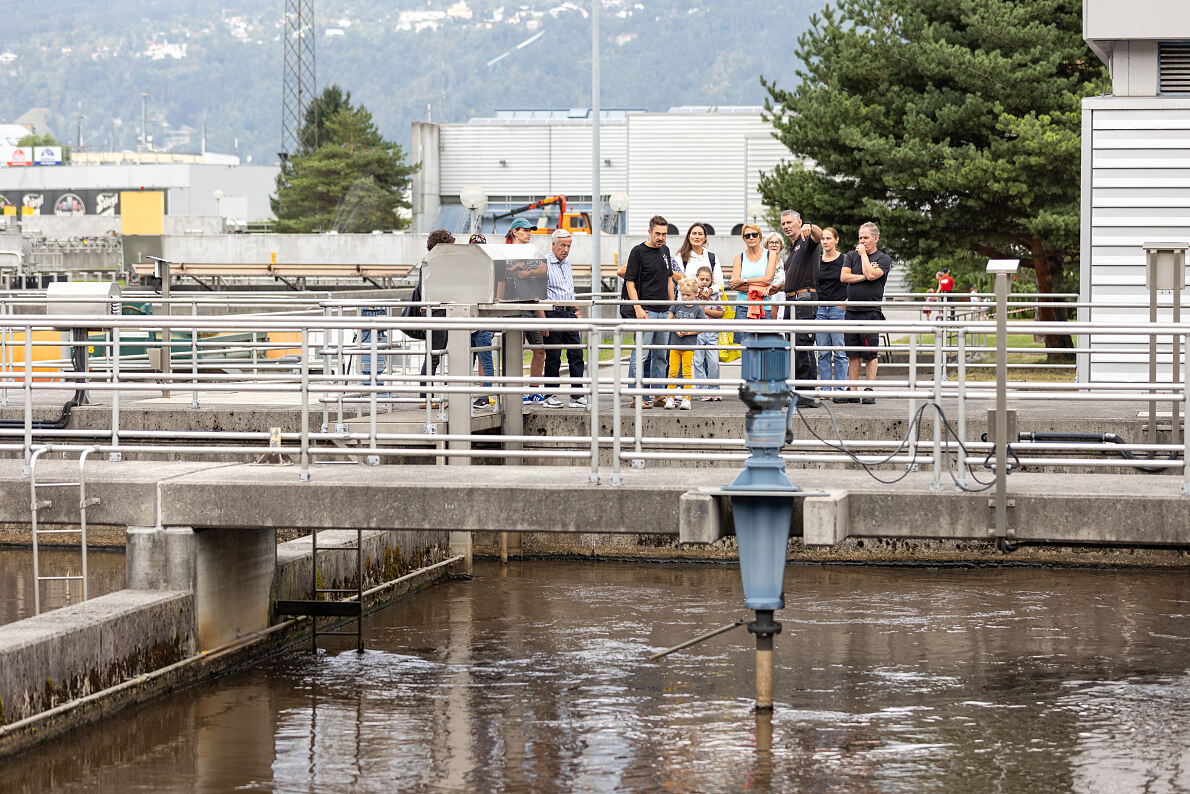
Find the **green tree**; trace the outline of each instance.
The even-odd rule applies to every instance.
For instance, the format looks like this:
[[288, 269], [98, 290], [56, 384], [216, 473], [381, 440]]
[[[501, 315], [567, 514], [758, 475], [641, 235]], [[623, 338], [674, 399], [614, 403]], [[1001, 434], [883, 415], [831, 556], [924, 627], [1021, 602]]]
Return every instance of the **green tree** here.
[[[950, 266], [963, 277], [988, 258], [1018, 258], [1034, 272], [1038, 292], [1066, 291], [1074, 284], [1066, 269], [1078, 261], [1081, 98], [1107, 89], [1107, 71], [1081, 40], [1081, 0], [841, 0], [811, 18], [811, 28], [798, 38], [799, 85], [787, 90], [762, 77], [767, 108], [779, 139], [813, 166], [785, 163], [762, 179], [760, 189], [769, 207], [795, 206], [816, 221], [846, 227], [845, 236], [866, 219], [881, 224], [881, 245], [910, 263], [917, 284], [933, 283], [934, 270]], [[1064, 311], [1042, 307], [1040, 320], [1064, 319]], [[1072, 346], [1069, 335], [1046, 338], [1048, 347]]]
[[411, 208], [407, 194], [415, 167], [407, 165], [402, 147], [382, 137], [365, 107], [351, 105], [346, 94], [340, 107], [328, 116], [314, 118], [322, 127], [319, 146], [289, 159], [277, 176], [277, 194], [272, 200], [272, 209], [277, 219], [275, 229], [284, 234], [332, 230], [347, 233], [402, 229], [409, 223], [399, 212]]
[[330, 140], [326, 122], [344, 108], [351, 108], [351, 92], [345, 92], [336, 84], [324, 89], [321, 95], [310, 101], [305, 110], [303, 126], [299, 133], [299, 139], [303, 153], [317, 148], [322, 143]]

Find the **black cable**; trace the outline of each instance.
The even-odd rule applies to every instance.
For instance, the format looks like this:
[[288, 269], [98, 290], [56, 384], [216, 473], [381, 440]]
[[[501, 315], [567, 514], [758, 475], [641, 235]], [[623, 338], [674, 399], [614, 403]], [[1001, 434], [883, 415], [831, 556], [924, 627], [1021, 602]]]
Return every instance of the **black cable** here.
[[[954, 439], [967, 456], [971, 456], [963, 441], [954, 429], [941, 406], [933, 402], [925, 402], [916, 412], [910, 422], [905, 437], [896, 448], [883, 459], [869, 463], [862, 460], [847, 447], [832, 409], [825, 401], [821, 401], [822, 407], [826, 408], [838, 441], [837, 447], [817, 433], [810, 425], [800, 409], [795, 408], [799, 417], [810, 434], [829, 448], [842, 453], [864, 469], [867, 474], [880, 483], [888, 485], [895, 484], [908, 476], [916, 462], [918, 453], [915, 445], [913, 456], [904, 473], [892, 480], [882, 479], [873, 472], [872, 467], [887, 463], [904, 449], [915, 430], [920, 431], [921, 418], [928, 407], [934, 408], [948, 435]], [[956, 487], [964, 491], [974, 493], [984, 492], [995, 485], [996, 480], [985, 483], [976, 476], [970, 464], [966, 464], [967, 471], [971, 478], [983, 487], [971, 488], [960, 482], [950, 461], [949, 452], [944, 452], [947, 458], [947, 469]], [[1008, 467], [1007, 474], [1011, 472], [1021, 464], [1014, 451], [1013, 456], [1017, 461], [1017, 467]], [[991, 468], [987, 463], [991, 456], [982, 464], [987, 468]]]
[[[86, 390], [79, 388], [74, 394], [63, 406], [58, 417], [53, 420], [34, 420], [29, 424], [33, 430], [52, 430], [63, 429], [68, 426], [73, 408], [86, 403]], [[71, 363], [75, 372], [85, 373], [87, 338], [85, 329], [74, 329], [71, 350]], [[0, 419], [0, 429], [24, 428], [26, 424], [23, 419]]]

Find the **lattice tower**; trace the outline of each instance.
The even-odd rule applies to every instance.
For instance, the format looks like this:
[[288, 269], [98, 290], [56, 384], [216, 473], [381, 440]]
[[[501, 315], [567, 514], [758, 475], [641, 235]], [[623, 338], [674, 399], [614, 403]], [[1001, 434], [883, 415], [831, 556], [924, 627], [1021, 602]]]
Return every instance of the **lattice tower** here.
[[301, 141], [301, 132], [304, 122], [305, 110], [316, 94], [314, 0], [285, 0], [284, 33], [282, 38], [284, 55], [282, 127], [281, 153], [283, 158], [300, 153], [307, 148], [315, 148], [318, 141]]

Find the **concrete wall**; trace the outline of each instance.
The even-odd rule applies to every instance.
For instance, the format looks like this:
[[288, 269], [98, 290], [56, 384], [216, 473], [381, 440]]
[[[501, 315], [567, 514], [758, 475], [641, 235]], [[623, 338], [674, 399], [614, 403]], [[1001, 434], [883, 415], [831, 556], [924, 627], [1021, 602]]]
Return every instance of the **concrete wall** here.
[[157, 592], [124, 590], [0, 627], [0, 724], [7, 724], [185, 658], [194, 652], [194, 598], [190, 592], [166, 591]]

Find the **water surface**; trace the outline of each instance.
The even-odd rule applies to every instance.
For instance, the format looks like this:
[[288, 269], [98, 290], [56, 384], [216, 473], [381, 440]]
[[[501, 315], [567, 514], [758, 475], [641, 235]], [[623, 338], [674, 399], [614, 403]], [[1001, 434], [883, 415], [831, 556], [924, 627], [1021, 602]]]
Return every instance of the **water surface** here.
[[655, 664], [646, 655], [744, 614], [737, 572], [733, 567], [534, 562], [508, 565], [478, 564], [474, 582], [447, 582], [368, 619], [368, 652], [332, 649], [314, 656], [304, 647], [222, 680], [148, 705], [4, 763], [6, 791], [81, 791], [474, 792], [507, 791], [1190, 792], [1190, 592], [1186, 573], [1093, 570], [794, 567], [789, 570], [783, 632], [777, 639], [776, 708], [771, 717], [753, 713], [753, 640], [740, 629]]
[[[0, 625], [35, 615], [33, 560], [31, 547], [0, 547]], [[92, 598], [122, 589], [125, 583], [124, 550], [92, 549], [88, 553], [88, 595]], [[81, 553], [77, 548], [71, 549], [40, 547], [39, 554], [42, 576], [81, 575]], [[81, 582], [54, 581], [41, 584], [41, 607], [43, 612], [81, 601]]]

